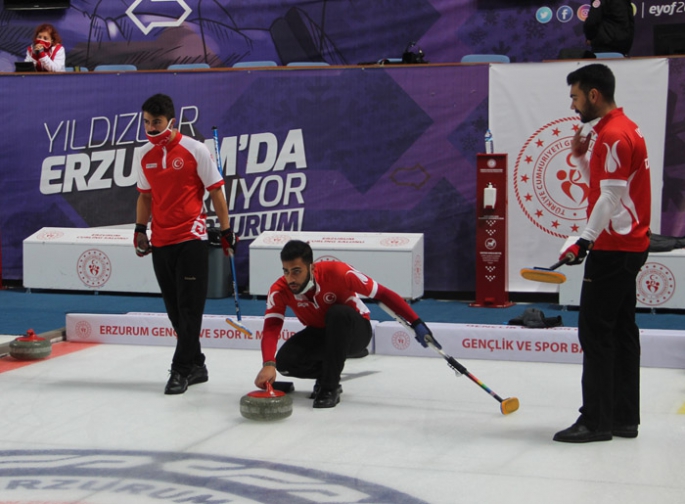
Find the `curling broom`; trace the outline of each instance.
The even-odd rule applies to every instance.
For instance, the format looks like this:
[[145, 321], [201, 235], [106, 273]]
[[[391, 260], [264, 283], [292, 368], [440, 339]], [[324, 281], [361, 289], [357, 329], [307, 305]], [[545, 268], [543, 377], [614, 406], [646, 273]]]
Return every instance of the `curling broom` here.
[[[447, 362], [450, 367], [457, 373], [466, 376], [479, 386], [500, 403], [500, 410], [503, 415], [507, 415], [516, 411], [519, 409], [519, 402], [518, 398], [514, 397], [503, 399], [488, 387], [480, 380], [472, 374], [461, 364], [455, 359], [433, 344], [433, 341], [427, 341], [428, 345], [441, 355]], [[395, 313], [383, 303], [379, 301], [379, 306], [396, 320], [411, 333], [415, 334], [414, 330], [409, 323], [400, 316]]]
[[[229, 256], [231, 268], [231, 272], [235, 305], [236, 309], [236, 315], [237, 321], [227, 317], [226, 322], [237, 330], [247, 335], [251, 336], [252, 332], [241, 323], [242, 318], [240, 309], [234, 257], [233, 252], [229, 252]], [[218, 170], [222, 177], [223, 178], [225, 176], [220, 156], [218, 132], [216, 125], [212, 127], [214, 141], [216, 161]]]
[[566, 280], [566, 276], [562, 273], [554, 270], [567, 263], [572, 259], [569, 256], [564, 258], [548, 268], [537, 267], [529, 268], [524, 268], [520, 270], [520, 274], [523, 278], [528, 280], [546, 283], [563, 284]]

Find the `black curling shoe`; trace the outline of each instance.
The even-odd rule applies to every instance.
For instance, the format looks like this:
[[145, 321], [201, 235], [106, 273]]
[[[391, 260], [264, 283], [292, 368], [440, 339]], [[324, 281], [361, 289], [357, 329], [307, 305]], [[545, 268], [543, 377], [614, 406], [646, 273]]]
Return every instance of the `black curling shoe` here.
[[341, 387], [339, 386], [334, 390], [329, 390], [323, 389], [319, 390], [314, 400], [313, 404], [313, 408], [332, 408], [336, 406], [340, 401], [340, 397]]
[[200, 366], [194, 365], [190, 373], [187, 378], [188, 386], [200, 383], [208, 382], [208, 371], [206, 365]]
[[625, 438], [636, 438], [638, 435], [638, 425], [615, 425], [612, 429], [613, 436]]
[[182, 375], [177, 371], [171, 370], [169, 379], [166, 385], [164, 393], [167, 395], [171, 395], [182, 394], [187, 390], [188, 386], [188, 378]]
[[[315, 399], [320, 391], [321, 387], [318, 380], [317, 380], [314, 385], [313, 390], [309, 397], [311, 399]], [[343, 390], [341, 385], [339, 384], [337, 387], [337, 391], [338, 395], [342, 394]]]
[[576, 423], [570, 427], [555, 434], [553, 438], [554, 441], [570, 443], [584, 443], [598, 441], [608, 441], [612, 439], [612, 432], [598, 431], [590, 430], [587, 426]]

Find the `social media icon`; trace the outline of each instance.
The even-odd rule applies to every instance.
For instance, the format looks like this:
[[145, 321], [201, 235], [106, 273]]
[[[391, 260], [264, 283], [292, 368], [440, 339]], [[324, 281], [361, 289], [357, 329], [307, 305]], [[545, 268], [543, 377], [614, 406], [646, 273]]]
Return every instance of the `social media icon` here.
[[557, 19], [562, 23], [566, 23], [572, 20], [574, 15], [572, 7], [566, 6], [562, 6], [558, 8], [556, 15]]
[[587, 18], [589, 14], [590, 9], [590, 5], [586, 4], [584, 4], [579, 7], [576, 14], [578, 18], [581, 22], [584, 22]]
[[536, 19], [540, 24], [545, 24], [551, 21], [553, 17], [553, 11], [548, 7], [540, 7], [536, 13]]

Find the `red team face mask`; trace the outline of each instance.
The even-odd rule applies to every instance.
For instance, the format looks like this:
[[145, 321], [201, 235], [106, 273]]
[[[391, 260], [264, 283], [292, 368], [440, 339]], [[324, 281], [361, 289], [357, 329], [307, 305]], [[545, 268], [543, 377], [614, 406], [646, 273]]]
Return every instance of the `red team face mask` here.
[[146, 136], [149, 142], [157, 146], [163, 146], [168, 144], [171, 138], [172, 132], [171, 127], [174, 120], [172, 119], [168, 124], [165, 130], [157, 134], [151, 134], [146, 132]]
[[40, 39], [36, 39], [34, 42], [34, 45], [41, 45], [46, 50], [50, 48], [51, 46], [51, 42]]

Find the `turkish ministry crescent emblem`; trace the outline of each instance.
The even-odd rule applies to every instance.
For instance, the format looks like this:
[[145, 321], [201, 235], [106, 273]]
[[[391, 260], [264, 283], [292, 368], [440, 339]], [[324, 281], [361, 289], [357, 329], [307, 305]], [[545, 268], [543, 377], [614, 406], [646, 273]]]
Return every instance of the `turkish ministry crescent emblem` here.
[[653, 262], [647, 262], [642, 268], [638, 274], [636, 281], [637, 289], [637, 300], [645, 305], [652, 306], [658, 306], [664, 304], [671, 299], [676, 290], [676, 286], [675, 277], [672, 271], [664, 264]]
[[405, 331], [398, 331], [393, 334], [392, 339], [392, 344], [395, 348], [399, 350], [403, 350], [407, 349], [410, 345], [410, 338]]
[[[539, 129], [526, 141], [517, 158], [514, 169], [514, 189], [518, 203], [529, 220], [542, 230], [556, 237], [565, 238], [570, 235], [578, 233], [585, 222], [589, 188], [571, 154], [571, 143], [574, 135], [581, 126], [577, 117], [566, 117], [550, 122]], [[594, 143], [594, 134], [590, 144], [590, 152]]]
[[77, 271], [79, 279], [88, 287], [95, 288], [102, 287], [110, 278], [112, 271], [112, 266], [109, 258], [105, 253], [97, 249], [89, 249], [80, 255], [77, 261]]

